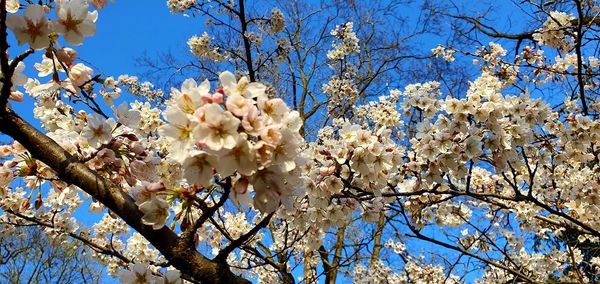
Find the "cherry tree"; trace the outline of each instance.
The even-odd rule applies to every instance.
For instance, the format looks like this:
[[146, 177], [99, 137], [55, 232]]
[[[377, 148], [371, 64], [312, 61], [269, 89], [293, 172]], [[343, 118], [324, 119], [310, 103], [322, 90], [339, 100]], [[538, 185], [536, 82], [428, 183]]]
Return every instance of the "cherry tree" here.
[[[186, 44], [195, 58], [186, 64], [194, 74], [167, 91], [125, 73], [104, 77], [81, 61], [76, 48], [93, 35], [107, 2], [80, 0], [34, 1], [0, 0], [0, 132], [13, 140], [0, 147], [0, 198], [2, 235], [10, 234], [19, 226], [40, 226], [52, 240], [75, 239], [123, 283], [277, 283], [353, 281], [357, 283], [568, 282], [588, 283], [600, 280], [600, 215], [598, 67], [597, 48], [599, 7], [595, 1], [526, 1], [518, 7], [533, 20], [521, 32], [501, 31], [482, 14], [473, 14], [451, 3], [422, 3], [424, 19], [411, 34], [403, 34], [385, 22], [403, 2], [306, 5], [286, 2], [272, 8], [268, 2], [167, 0], [171, 13], [206, 18], [207, 32], [191, 37]], [[410, 52], [409, 40], [439, 26], [436, 17], [452, 22], [453, 39], [424, 53]], [[12, 108], [31, 96], [31, 111], [42, 127], [38, 129]], [[92, 227], [84, 227], [76, 218], [78, 210], [89, 210], [98, 220]], [[465, 78], [449, 72], [474, 67], [476, 74], [453, 86], [446, 78]], [[403, 65], [438, 71], [440, 80], [429, 80]], [[24, 75], [26, 58], [37, 58], [33, 68], [39, 73], [31, 79]], [[333, 10], [338, 17], [312, 18]], [[128, 98], [129, 103], [115, 104], [120, 97]], [[18, 42], [8, 42], [11, 32]]]
[[28, 227], [17, 227], [10, 228], [14, 233], [8, 235], [4, 235], [0, 241], [0, 279], [6, 283], [26, 283], [55, 282], [78, 283], [100, 283], [103, 278], [102, 266], [95, 262], [93, 258], [85, 252], [85, 246], [81, 246], [77, 240], [63, 239], [59, 238], [51, 239], [42, 231], [43, 227], [32, 226]]

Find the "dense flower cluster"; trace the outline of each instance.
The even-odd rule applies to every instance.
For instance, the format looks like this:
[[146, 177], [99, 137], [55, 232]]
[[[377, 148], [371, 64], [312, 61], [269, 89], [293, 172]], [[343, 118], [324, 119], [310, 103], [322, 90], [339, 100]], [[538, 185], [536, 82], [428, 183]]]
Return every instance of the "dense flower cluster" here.
[[353, 272], [353, 276], [354, 282], [352, 283], [359, 284], [384, 283], [392, 283], [396, 284], [405, 283], [406, 279], [394, 272], [391, 268], [386, 265], [380, 260], [375, 260], [368, 268], [361, 264], [356, 265]]
[[169, 270], [163, 275], [157, 276], [153, 275], [152, 271], [146, 265], [138, 263], [138, 264], [131, 265], [129, 270], [123, 270], [119, 275], [119, 279], [121, 283], [126, 284], [148, 283], [159, 284], [179, 284], [183, 283], [180, 275], [179, 271], [173, 270]]
[[164, 115], [168, 123], [159, 129], [161, 136], [169, 141], [169, 157], [182, 165], [184, 170], [183, 175], [190, 184], [207, 187], [211, 184], [216, 172], [221, 178], [235, 177], [234, 195], [246, 195], [254, 189], [255, 194], [253, 198], [255, 207], [264, 212], [272, 212], [284, 201], [290, 197], [299, 181], [290, 174], [296, 167], [299, 152], [304, 142], [298, 132], [302, 123], [296, 111], [290, 111], [283, 100], [269, 98], [265, 92], [266, 87], [259, 83], [250, 83], [246, 77], [237, 80], [232, 73], [225, 72], [220, 75], [221, 89], [211, 94], [208, 80], [198, 85], [192, 78], [183, 83], [181, 90], [173, 89], [170, 101]]
[[[119, 97], [121, 93], [121, 89], [122, 88], [129, 93], [133, 95], [148, 99], [148, 100], [153, 101], [163, 98], [164, 95], [162, 90], [156, 89], [154, 85], [148, 81], [140, 82], [138, 77], [134, 76], [126, 75], [121, 75], [115, 80], [111, 77], [106, 78], [104, 82], [106, 87], [105, 91], [100, 90], [103, 96], [104, 96], [105, 100], [110, 99], [114, 99]], [[121, 88], [117, 85], [120, 84]]]
[[[381, 96], [378, 101], [372, 101], [363, 105], [354, 108], [354, 112], [358, 121], [370, 124], [376, 129], [383, 128], [394, 130], [399, 130], [403, 126], [402, 115], [398, 110], [398, 103], [401, 95], [403, 95], [399, 90], [391, 90], [389, 96]], [[396, 132], [396, 138], [401, 138], [402, 132]], [[419, 95], [418, 99], [425, 99], [425, 97], [420, 97]], [[408, 97], [408, 90], [404, 95]]]
[[342, 60], [346, 56], [351, 54], [360, 52], [360, 48], [358, 39], [355, 34], [353, 28], [353, 22], [349, 22], [339, 25], [337, 25], [335, 29], [331, 31], [331, 35], [335, 37], [335, 40], [332, 44], [332, 48], [327, 54], [328, 59], [333, 60]]
[[356, 70], [350, 60], [349, 56], [360, 52], [359, 42], [353, 30], [353, 22], [338, 25], [331, 33], [335, 38], [332, 44], [332, 49], [328, 51], [327, 57], [330, 61], [329, 66], [334, 72], [329, 81], [322, 86], [321, 90], [327, 95], [328, 101], [327, 107], [330, 115], [334, 117], [338, 117], [346, 115], [350, 112], [358, 99], [360, 94], [355, 80], [356, 74]]
[[533, 34], [533, 38], [540, 44], [560, 49], [563, 52], [568, 52], [572, 47], [573, 39], [569, 29], [573, 26], [573, 21], [575, 17], [564, 12], [552, 11], [544, 23], [542, 27]]
[[269, 33], [271, 34], [275, 34], [281, 32], [285, 27], [285, 19], [283, 13], [278, 9], [274, 9], [271, 11], [271, 15], [269, 21]]
[[345, 110], [349, 109], [358, 98], [358, 91], [354, 81], [347, 76], [342, 78], [334, 76], [327, 83], [322, 86], [322, 91], [330, 98], [329, 103], [328, 110], [331, 112], [338, 108]]
[[198, 3], [198, 0], [168, 0], [166, 3], [169, 8], [173, 14], [184, 13]]
[[226, 60], [227, 56], [223, 55], [218, 48], [211, 48], [211, 40], [208, 34], [206, 32], [200, 36], [194, 36], [189, 39], [187, 43], [191, 51], [195, 56], [200, 58], [205, 57], [209, 60], [218, 62]]
[[380, 260], [376, 260], [368, 268], [360, 264], [355, 266], [353, 273], [354, 283], [360, 284], [383, 283], [415, 283], [419, 284], [436, 283], [460, 283], [459, 278], [454, 275], [446, 275], [444, 268], [440, 265], [435, 266], [430, 264], [424, 265], [418, 263], [418, 260], [410, 261], [406, 263], [405, 268], [406, 272], [401, 274], [395, 272]]

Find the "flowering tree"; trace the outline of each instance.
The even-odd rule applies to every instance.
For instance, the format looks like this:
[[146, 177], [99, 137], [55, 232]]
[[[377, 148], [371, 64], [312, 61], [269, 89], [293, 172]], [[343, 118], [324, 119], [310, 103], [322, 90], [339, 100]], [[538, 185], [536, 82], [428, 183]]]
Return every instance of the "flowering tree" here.
[[[330, 8], [357, 21], [333, 23], [333, 18], [311, 19], [314, 14], [300, 4], [250, 11], [245, 1], [168, 0], [171, 12], [206, 17], [216, 33], [191, 37], [187, 43], [196, 59], [189, 64], [207, 80], [186, 79], [167, 93], [131, 76], [103, 77], [79, 60], [75, 48], [95, 33], [95, 24], [106, 1], [66, 0], [21, 3], [17, 0], [0, 0], [0, 55], [1, 85], [0, 94], [0, 132], [14, 140], [0, 149], [3, 160], [0, 172], [2, 234], [11, 234], [16, 226], [41, 226], [51, 239], [76, 238], [123, 283], [246, 283], [252, 280], [262, 283], [334, 282], [350, 278], [359, 283], [524, 282], [591, 282], [600, 280], [599, 238], [600, 234], [599, 113], [596, 47], [599, 8], [594, 1], [523, 2], [522, 10], [534, 18], [524, 33], [503, 33], [479, 16], [472, 16], [456, 7], [437, 7], [427, 2], [425, 13], [455, 21], [454, 31], [463, 36], [456, 46], [440, 45], [427, 54], [406, 53], [401, 41], [423, 32], [419, 30], [405, 37], [364, 11], [391, 12], [399, 3], [319, 7], [319, 12]], [[398, 89], [386, 90], [406, 59], [433, 60], [436, 66], [473, 60], [478, 69], [465, 90], [434, 81], [423, 81]], [[40, 131], [13, 109], [26, 95], [34, 99], [33, 114], [43, 125]], [[84, 204], [99, 220], [92, 228], [83, 228], [74, 217]], [[25, 58], [41, 55], [36, 79], [23, 76]], [[484, 36], [497, 39], [515, 50], [513, 56], [498, 42], [473, 46], [474, 40]], [[132, 99], [132, 103], [114, 104], [121, 95]], [[302, 23], [311, 20], [324, 27], [312, 29]], [[18, 43], [9, 43], [8, 34], [13, 33]], [[18, 54], [16, 44], [26, 48]]]
[[12, 235], [3, 235], [0, 241], [0, 280], [5, 283], [39, 283], [43, 282], [72, 283], [100, 283], [103, 278], [102, 267], [87, 254], [81, 252], [85, 249], [75, 240], [51, 239], [43, 232], [41, 227], [12, 227]]

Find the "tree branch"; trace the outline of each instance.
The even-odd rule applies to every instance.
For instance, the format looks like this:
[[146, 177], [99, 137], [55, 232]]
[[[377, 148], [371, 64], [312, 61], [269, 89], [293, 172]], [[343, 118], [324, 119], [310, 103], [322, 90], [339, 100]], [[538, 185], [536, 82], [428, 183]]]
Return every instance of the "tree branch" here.
[[[204, 283], [250, 283], [231, 272], [227, 264], [210, 260], [198, 252], [166, 226], [158, 230], [153, 230], [152, 226], [142, 224], [141, 219], [143, 214], [135, 204], [131, 196], [117, 186], [113, 185], [86, 166], [66, 151], [54, 141], [36, 129], [11, 110], [0, 110], [0, 131], [22, 144], [30, 153], [34, 157], [47, 165], [57, 173], [58, 177], [68, 183], [76, 185], [115, 213], [134, 229], [142, 235], [160, 251], [176, 268], [198, 280]], [[3, 94], [10, 89], [2, 88]]]

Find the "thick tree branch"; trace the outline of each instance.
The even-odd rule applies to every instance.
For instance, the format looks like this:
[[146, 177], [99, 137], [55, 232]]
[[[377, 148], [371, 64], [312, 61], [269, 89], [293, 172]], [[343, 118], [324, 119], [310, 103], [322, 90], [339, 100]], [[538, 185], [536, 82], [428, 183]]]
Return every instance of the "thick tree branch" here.
[[[11, 110], [0, 110], [0, 131], [22, 144], [30, 153], [34, 157], [47, 165], [54, 170], [61, 179], [82, 189], [115, 213], [130, 226], [141, 234], [151, 243], [178, 269], [197, 280], [207, 283], [248, 283], [250, 282], [233, 274], [225, 263], [214, 262], [199, 253], [184, 240], [180, 238], [166, 226], [158, 230], [153, 230], [152, 226], [142, 224], [141, 219], [143, 214], [135, 204], [131, 196], [120, 188], [111, 184], [71, 155], [54, 141], [36, 129]], [[4, 87], [3, 92], [8, 91]]]

